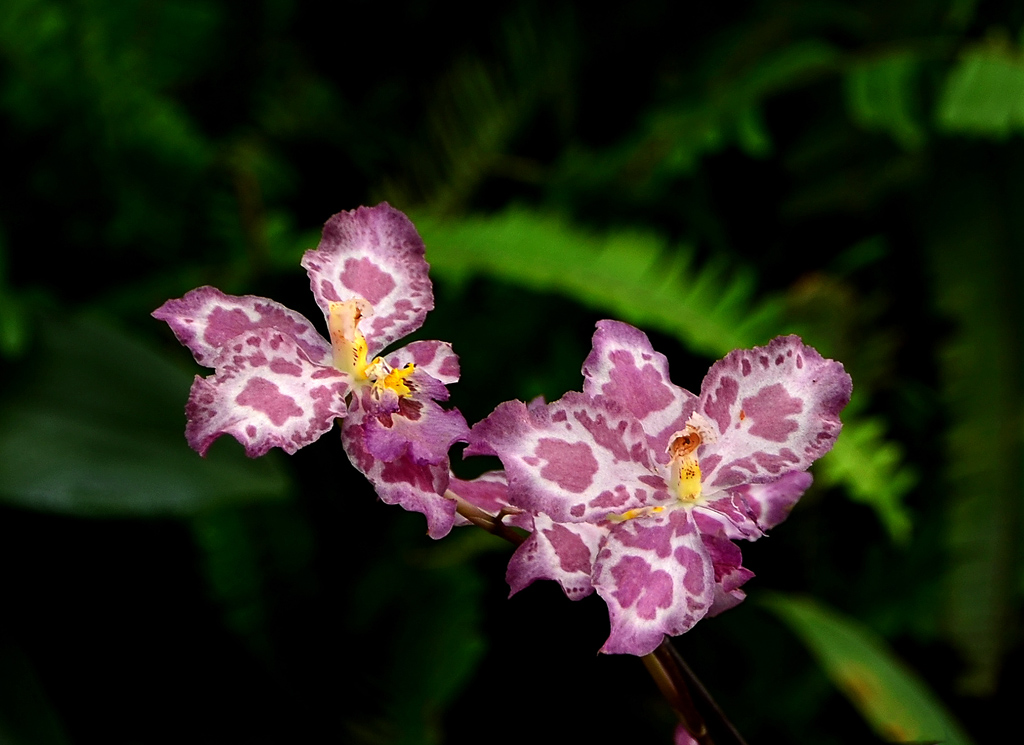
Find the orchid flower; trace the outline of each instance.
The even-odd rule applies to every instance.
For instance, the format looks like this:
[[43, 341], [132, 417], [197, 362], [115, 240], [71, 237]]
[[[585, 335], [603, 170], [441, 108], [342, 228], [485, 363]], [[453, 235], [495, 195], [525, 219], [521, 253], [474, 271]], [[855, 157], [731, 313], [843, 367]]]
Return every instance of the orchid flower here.
[[508, 401], [472, 428], [466, 454], [496, 455], [502, 460], [508, 483], [507, 502], [532, 515], [533, 532], [510, 560], [507, 576], [513, 595], [537, 579], [555, 579], [572, 600], [596, 591], [609, 606], [611, 630], [602, 652], [644, 655], [653, 651], [667, 635], [681, 635], [703, 617], [733, 606], [745, 597], [740, 586], [751, 576], [733, 539], [755, 540], [783, 519], [812, 480], [806, 469], [831, 448], [841, 428], [839, 413], [849, 400], [852, 382], [839, 363], [825, 359], [795, 336], [777, 338], [766, 346], [734, 351], [711, 367], [697, 396], [671, 383], [666, 358], [654, 350], [645, 334], [625, 323], [601, 321], [584, 367], [584, 392], [570, 392], [554, 403]]
[[455, 516], [455, 502], [443, 496], [449, 481], [448, 448], [468, 434], [467, 424], [458, 410], [445, 410], [436, 402], [448, 399], [446, 384], [459, 380], [459, 363], [449, 344], [438, 341], [416, 341], [385, 356], [377, 356], [386, 346], [418, 329], [434, 304], [424, 244], [405, 214], [385, 204], [336, 214], [326, 222], [319, 247], [305, 253], [300, 264], [307, 270], [316, 302], [324, 313], [330, 341], [323, 338], [308, 319], [272, 300], [254, 296], [229, 296], [212, 287], [201, 287], [161, 306], [152, 315], [166, 322], [199, 363], [215, 370], [213, 376], [195, 379], [186, 408], [188, 443], [203, 456], [219, 436], [229, 434], [241, 442], [250, 457], [257, 457], [278, 446], [290, 454], [328, 432], [337, 418], [343, 419], [342, 438], [349, 459], [373, 483], [382, 500], [426, 515], [430, 535], [438, 539], [451, 529]]

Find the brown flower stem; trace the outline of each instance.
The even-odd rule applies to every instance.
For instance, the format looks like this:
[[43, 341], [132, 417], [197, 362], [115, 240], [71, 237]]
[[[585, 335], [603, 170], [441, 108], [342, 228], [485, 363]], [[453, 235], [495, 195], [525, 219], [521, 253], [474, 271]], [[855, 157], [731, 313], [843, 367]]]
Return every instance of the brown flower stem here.
[[509, 526], [504, 524], [502, 520], [505, 513], [500, 513], [495, 517], [459, 497], [450, 491], [446, 491], [445, 496], [455, 501], [457, 505], [457, 512], [476, 526], [492, 534], [502, 538], [516, 545], [521, 545], [527, 538]]
[[[642, 661], [654, 680], [662, 694], [678, 715], [683, 726], [700, 745], [714, 745], [713, 741], [702, 716], [694, 704], [682, 668], [677, 661], [677, 654], [667, 637], [655, 651], [643, 657]], [[692, 674], [687, 666], [686, 670]]]
[[[673, 675], [678, 676], [676, 684], [688, 692], [687, 697], [691, 705], [707, 716], [707, 723], [700, 721], [706, 729], [710, 723], [710, 731], [715, 737], [720, 745], [746, 745], [745, 740], [714, 700], [702, 683], [685, 661], [670, 639], [667, 636], [657, 650], [649, 656], [658, 658], [660, 664], [672, 671]], [[691, 731], [691, 735], [699, 742], [704, 743], [698, 736]], [[711, 742], [710, 735], [707, 742]]]

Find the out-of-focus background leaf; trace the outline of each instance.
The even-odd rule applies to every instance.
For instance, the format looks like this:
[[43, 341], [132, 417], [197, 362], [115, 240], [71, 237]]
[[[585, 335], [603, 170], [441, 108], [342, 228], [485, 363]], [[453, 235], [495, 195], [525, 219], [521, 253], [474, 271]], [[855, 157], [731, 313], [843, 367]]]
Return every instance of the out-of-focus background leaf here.
[[804, 642], [820, 662], [830, 679], [843, 691], [881, 737], [893, 742], [922, 742], [929, 741], [963, 745], [970, 741], [919, 678], [896, 658], [881, 639], [867, 629], [809, 599], [769, 593], [761, 601], [782, 619]]
[[31, 362], [13, 367], [0, 417], [0, 499], [22, 506], [77, 515], [189, 515], [217, 508], [226, 503], [283, 499], [290, 485], [277, 455], [251, 463], [238, 449], [219, 447], [204, 460], [181, 448], [181, 400], [187, 396], [190, 378], [147, 346], [91, 318], [71, 317], [42, 319], [37, 326], [38, 348]]
[[[744, 550], [751, 595], [768, 590], [816, 598], [773, 615], [751, 602], [700, 624], [677, 643], [748, 740], [854, 744], [898, 735], [881, 723], [907, 709], [873, 708], [835, 672], [850, 655], [927, 708], [916, 711], [979, 743], [1012, 729], [1021, 680], [1022, 510], [1024, 211], [1024, 14], [1014, 2], [755, 2], [699, 7], [644, 0], [612, 9], [561, 2], [347, 4], [337, 9], [291, 0], [8, 1], [0, 4], [0, 585], [0, 737], [19, 743], [196, 741], [393, 743], [515, 742], [543, 731], [553, 740], [667, 742], [674, 722], [635, 660], [594, 656], [608, 629], [599, 599], [570, 603], [542, 582], [508, 601], [502, 578], [510, 547], [466, 529], [437, 544], [425, 537], [422, 517], [382, 505], [345, 460], [335, 432], [295, 455], [250, 460], [228, 439], [201, 460], [184, 443], [184, 400], [198, 366], [150, 311], [198, 285], [272, 297], [320, 322], [298, 259], [331, 213], [386, 199], [412, 216], [427, 242], [437, 303], [419, 337], [452, 341], [464, 372], [451, 397], [472, 422], [508, 398], [558, 397], [577, 387], [595, 320], [612, 316], [641, 326], [670, 359], [675, 382], [695, 391], [710, 363], [730, 350], [792, 332], [845, 365], [856, 383], [842, 438], [814, 470], [816, 483], [786, 523]], [[566, 715], [551, 725], [548, 712], [593, 712], [596, 701], [616, 701], [613, 716]], [[465, 476], [489, 466], [457, 460]]]

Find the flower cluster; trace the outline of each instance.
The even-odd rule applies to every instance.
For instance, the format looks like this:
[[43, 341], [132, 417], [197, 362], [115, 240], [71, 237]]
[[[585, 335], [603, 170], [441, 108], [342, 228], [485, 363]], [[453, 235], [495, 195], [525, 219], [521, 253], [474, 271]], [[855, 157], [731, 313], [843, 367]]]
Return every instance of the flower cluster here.
[[[597, 592], [609, 606], [611, 632], [601, 651], [647, 655], [667, 636], [682, 634], [702, 618], [736, 605], [744, 596], [741, 586], [751, 577], [733, 540], [755, 540], [782, 520], [812, 481], [805, 469], [831, 448], [841, 428], [839, 413], [849, 400], [852, 382], [839, 363], [824, 359], [796, 337], [779, 337], [763, 347], [735, 351], [711, 367], [697, 396], [671, 383], [667, 361], [637, 328], [615, 321], [600, 321], [583, 368], [584, 388], [552, 403], [508, 401], [470, 429], [458, 410], [441, 407], [460, 372], [457, 359], [448, 343], [418, 341], [379, 357], [384, 347], [418, 329], [434, 303], [422, 242], [408, 218], [386, 204], [337, 214], [326, 223], [320, 245], [301, 259], [330, 335], [325, 340], [307, 319], [269, 299], [228, 296], [211, 287], [198, 288], [154, 312], [214, 375], [195, 379], [187, 406], [186, 439], [202, 455], [221, 434], [233, 435], [253, 458], [277, 446], [291, 453], [326, 433], [341, 418], [341, 439], [351, 463], [371, 481], [383, 501], [425, 514], [429, 535], [438, 539], [469, 519], [455, 513], [461, 505], [530, 532], [509, 563], [507, 578], [513, 594], [539, 579], [556, 580], [572, 600]], [[467, 441], [466, 455], [497, 455], [505, 469], [469, 482], [450, 475], [448, 448]]]

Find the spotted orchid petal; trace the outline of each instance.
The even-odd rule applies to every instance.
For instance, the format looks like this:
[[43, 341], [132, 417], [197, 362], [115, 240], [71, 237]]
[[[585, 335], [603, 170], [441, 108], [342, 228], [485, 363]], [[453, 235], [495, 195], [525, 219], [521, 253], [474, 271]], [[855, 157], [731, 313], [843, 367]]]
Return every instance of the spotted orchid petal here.
[[314, 364], [291, 336], [272, 328], [260, 328], [240, 335], [221, 347], [219, 355], [211, 361], [216, 369], [215, 375], [206, 379], [196, 376], [186, 408], [187, 419], [186, 436], [190, 445], [203, 456], [216, 438], [229, 433], [242, 443], [251, 458], [264, 454], [272, 447], [279, 447], [290, 453], [317, 439], [332, 427], [334, 419], [346, 415], [345, 396], [349, 389], [349, 377], [333, 368]]
[[355, 300], [369, 302], [371, 311], [358, 328], [366, 339], [369, 356], [374, 356], [387, 345], [419, 328], [429, 310], [433, 308], [433, 298], [423, 242], [409, 218], [386, 203], [372, 207], [363, 207], [334, 215], [325, 224], [319, 247], [304, 254], [301, 264], [308, 272], [316, 301], [328, 318], [332, 302]]
[[664, 355], [654, 350], [646, 334], [632, 326], [618, 321], [604, 320], [597, 323], [592, 350], [583, 365], [584, 391], [587, 395], [608, 397], [631, 413], [640, 423], [650, 440], [651, 449], [662, 463], [668, 461], [667, 448], [669, 436], [682, 429], [697, 405], [697, 397], [672, 383], [669, 377], [668, 362]]
[[509, 501], [519, 508], [547, 515], [557, 522], [594, 522], [611, 513], [619, 513], [669, 498], [664, 480], [653, 465], [646, 435], [635, 418], [609, 400], [595, 399], [580, 393], [571, 392], [552, 404], [533, 403], [529, 406], [518, 401], [505, 402], [471, 430], [466, 455], [483, 454], [500, 456], [509, 480]]
[[331, 348], [305, 317], [272, 300], [255, 296], [230, 296], [213, 287], [206, 286], [192, 290], [180, 299], [169, 300], [152, 313], [153, 317], [167, 322], [180, 342], [191, 350], [197, 362], [211, 368], [223, 346], [242, 334], [264, 328], [276, 330], [291, 338], [303, 352], [308, 360], [316, 364], [330, 364]]
[[688, 510], [674, 510], [641, 519], [625, 521], [611, 528], [596, 560], [593, 584], [598, 593], [608, 604], [612, 630], [601, 652], [648, 655], [661, 643], [665, 635], [678, 635], [688, 630], [706, 614], [715, 599], [715, 572], [700, 533]]
[[769, 530], [785, 520], [796, 503], [814, 480], [809, 472], [789, 472], [773, 482], [762, 484], [744, 484], [727, 490], [741, 499], [749, 508], [750, 514], [762, 530]]
[[756, 519], [755, 514], [746, 502], [738, 495], [731, 492], [717, 492], [709, 496], [694, 507], [694, 518], [702, 532], [722, 531], [729, 539], [735, 540], [739, 539], [756, 540], [765, 534]]
[[447, 458], [441, 464], [417, 463], [406, 455], [387, 462], [375, 457], [366, 449], [365, 417], [353, 416], [343, 421], [342, 440], [346, 452], [351, 462], [373, 485], [380, 499], [387, 504], [396, 504], [409, 511], [422, 513], [426, 517], [430, 537], [438, 539], [448, 534], [455, 523], [456, 511], [456, 501], [444, 495], [449, 484], [450, 474]]
[[388, 461], [401, 457], [406, 457], [416, 464], [448, 464], [448, 451], [455, 442], [466, 440], [470, 431], [459, 410], [446, 410], [430, 399], [408, 397], [400, 400], [396, 411], [362, 417], [366, 451], [376, 459]]
[[701, 446], [701, 463], [704, 484], [713, 488], [725, 488], [742, 484], [772, 481], [791, 471], [802, 471], [831, 448], [841, 428], [839, 413], [849, 400], [853, 384], [840, 363], [826, 359], [795, 336], [777, 338], [764, 347], [735, 351], [712, 366], [704, 380], [701, 390], [699, 409], [717, 428], [717, 442]]
[[556, 523], [547, 515], [539, 514], [534, 517], [534, 529], [530, 536], [514, 553], [509, 563], [506, 578], [511, 590], [510, 595], [518, 592], [539, 579], [556, 580], [570, 599], [577, 600], [594, 592], [591, 578], [594, 568], [594, 561], [607, 530], [591, 523]]
[[715, 581], [714, 598], [712, 605], [709, 609], [707, 615], [714, 616], [739, 604], [746, 596], [740, 588], [745, 582], [754, 576], [753, 572], [742, 566], [742, 554], [739, 547], [723, 534], [702, 529], [701, 536], [714, 568]]

